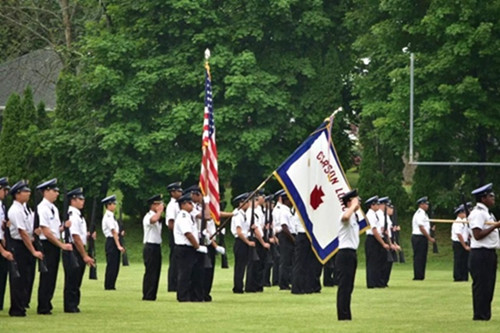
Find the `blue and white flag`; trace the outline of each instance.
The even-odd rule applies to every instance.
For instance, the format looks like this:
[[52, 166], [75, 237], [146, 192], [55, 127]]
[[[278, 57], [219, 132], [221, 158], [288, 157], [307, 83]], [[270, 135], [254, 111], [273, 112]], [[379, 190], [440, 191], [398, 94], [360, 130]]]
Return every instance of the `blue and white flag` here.
[[[324, 121], [273, 174], [282, 185], [292, 202], [303, 224], [314, 251], [319, 261], [324, 264], [336, 253], [338, 246], [338, 233], [340, 226], [340, 216], [346, 208], [339, 198], [350, 190], [347, 180], [331, 139], [331, 131], [334, 115]], [[366, 229], [367, 223], [363, 213], [360, 208], [357, 215], [363, 218], [359, 221], [360, 233]]]

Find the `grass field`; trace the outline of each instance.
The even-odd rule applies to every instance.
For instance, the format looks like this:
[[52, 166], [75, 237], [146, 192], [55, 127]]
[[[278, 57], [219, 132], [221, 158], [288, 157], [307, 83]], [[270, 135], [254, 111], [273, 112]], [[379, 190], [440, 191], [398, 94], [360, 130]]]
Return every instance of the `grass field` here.
[[182, 332], [186, 331], [251, 332], [266, 330], [270, 332], [470, 332], [491, 332], [500, 326], [500, 299], [495, 299], [493, 303], [493, 319], [489, 322], [472, 322], [471, 283], [451, 283], [451, 264], [445, 264], [441, 261], [434, 262], [431, 254], [425, 281], [412, 281], [412, 263], [395, 264], [389, 289], [375, 290], [366, 288], [364, 263], [359, 263], [352, 303], [353, 322], [339, 322], [336, 318], [336, 288], [324, 288], [320, 294], [308, 295], [292, 295], [275, 287], [265, 289], [264, 293], [236, 295], [232, 294], [232, 269], [221, 269], [218, 262], [212, 295], [213, 303], [181, 304], [176, 301], [175, 294], [166, 292], [167, 264], [163, 266], [158, 300], [154, 302], [141, 302], [141, 292], [143, 265], [136, 260], [128, 267], [121, 267], [116, 291], [103, 291], [103, 281], [105, 265], [101, 262], [98, 268], [99, 281], [91, 281], [85, 276], [82, 289], [81, 314], [67, 314], [62, 312], [62, 298], [63, 274], [59, 274], [58, 284], [53, 302], [54, 308], [52, 316], [36, 316], [36, 285], [27, 318], [9, 318], [8, 313], [9, 300], [6, 296], [6, 309], [0, 313], [2, 332]]

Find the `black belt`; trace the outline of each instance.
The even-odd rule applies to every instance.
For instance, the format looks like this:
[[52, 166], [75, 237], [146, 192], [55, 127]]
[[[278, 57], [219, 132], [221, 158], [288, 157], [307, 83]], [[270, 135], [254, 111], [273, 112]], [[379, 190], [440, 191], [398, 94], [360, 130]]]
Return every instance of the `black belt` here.
[[471, 251], [475, 251], [490, 252], [494, 252], [497, 250], [494, 248], [486, 248], [482, 247], [480, 248], [471, 248]]
[[348, 248], [341, 248], [343, 249], [339, 249], [339, 251], [343, 251], [356, 252], [356, 249]]
[[160, 247], [161, 245], [162, 244], [154, 243], [146, 242], [145, 245], [150, 246]]
[[177, 247], [194, 248], [192, 246], [186, 245], [180, 245], [176, 244]]

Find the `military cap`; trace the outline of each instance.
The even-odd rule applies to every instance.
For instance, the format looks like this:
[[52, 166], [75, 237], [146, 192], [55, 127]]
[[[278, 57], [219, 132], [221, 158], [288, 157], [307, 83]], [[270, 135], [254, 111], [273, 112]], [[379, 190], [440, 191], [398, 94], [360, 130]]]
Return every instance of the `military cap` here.
[[491, 193], [493, 193], [493, 185], [494, 184], [490, 183], [489, 184], [482, 186], [472, 191], [471, 194], [475, 196], [476, 198], [480, 198]]
[[454, 214], [458, 214], [462, 212], [465, 212], [464, 205], [462, 204], [460, 205], [454, 210]]
[[389, 196], [388, 198], [387, 196], [385, 197], [379, 198], [378, 202], [381, 204], [389, 204], [390, 202]]
[[56, 178], [49, 180], [42, 183], [37, 186], [36, 189], [42, 191], [52, 189], [58, 191], [59, 191], [59, 188], [57, 186], [57, 178]]
[[101, 203], [105, 205], [111, 204], [112, 203], [116, 203], [117, 199], [115, 194], [111, 195], [101, 200]]
[[70, 199], [76, 198], [85, 199], [83, 192], [83, 188], [81, 187], [79, 187], [72, 190], [67, 193], [67, 197]]
[[232, 201], [234, 202], [232, 203], [238, 203], [243, 201], [247, 199], [249, 195], [250, 194], [246, 192], [246, 193], [239, 194], [238, 196], [234, 197]]
[[274, 195], [272, 194], [270, 194], [265, 197], [265, 201], [272, 201], [274, 199]]
[[357, 188], [346, 193], [342, 196], [341, 195], [340, 200], [342, 200], [345, 206], [350, 199], [351, 199], [358, 196]]
[[8, 183], [8, 179], [7, 177], [3, 177], [1, 178], [0, 179], [0, 188], [6, 189], [10, 189], [10, 187]]
[[274, 193], [274, 197], [277, 198], [281, 196], [285, 191], [282, 189], [279, 190]]
[[265, 190], [266, 189], [262, 188], [258, 190], [257, 193], [258, 196], [265, 196]]
[[167, 190], [170, 192], [176, 190], [182, 191], [182, 182], [179, 181], [177, 182], [172, 183], [167, 186]]
[[26, 181], [22, 180], [20, 180], [12, 186], [9, 193], [14, 196], [16, 194], [19, 192], [26, 191], [31, 192], [30, 187], [29, 189], [28, 184]]
[[417, 200], [417, 204], [419, 205], [423, 203], [429, 204], [429, 201], [427, 196], [423, 196], [425, 197], [422, 197]]
[[369, 206], [371, 206], [373, 204], [378, 204], [379, 202], [379, 198], [378, 196], [374, 196], [372, 197], [371, 197], [365, 201], [365, 204]]
[[154, 203], [158, 203], [162, 201], [163, 197], [162, 194], [157, 194], [147, 199], [148, 206], [149, 205], [150, 205]]
[[179, 205], [185, 202], [190, 202], [192, 201], [191, 194], [190, 192], [183, 194], [182, 196], [177, 199], [177, 201], [179, 204]]
[[183, 190], [183, 194], [194, 192], [202, 193], [201, 192], [201, 190], [198, 184], [190, 186], [189, 187]]

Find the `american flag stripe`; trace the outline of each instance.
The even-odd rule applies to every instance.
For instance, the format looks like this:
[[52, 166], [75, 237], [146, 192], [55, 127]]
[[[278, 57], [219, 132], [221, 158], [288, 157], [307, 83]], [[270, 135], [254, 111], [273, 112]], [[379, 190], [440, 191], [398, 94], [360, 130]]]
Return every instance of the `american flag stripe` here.
[[220, 219], [220, 207], [218, 168], [217, 158], [218, 158], [215, 136], [215, 126], [213, 113], [212, 92], [210, 70], [208, 62], [205, 65], [205, 103], [202, 142], [202, 159], [200, 177], [200, 188], [204, 197], [210, 198], [208, 204], [210, 215], [217, 225], [219, 225]]

